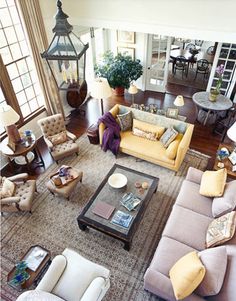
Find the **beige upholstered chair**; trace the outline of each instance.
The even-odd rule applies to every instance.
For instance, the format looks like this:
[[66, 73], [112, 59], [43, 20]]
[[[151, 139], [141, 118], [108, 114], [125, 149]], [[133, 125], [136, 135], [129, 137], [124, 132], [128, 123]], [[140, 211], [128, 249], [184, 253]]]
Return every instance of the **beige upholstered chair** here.
[[6, 212], [12, 212], [29, 211], [31, 214], [32, 203], [34, 195], [34, 194], [37, 190], [36, 189], [36, 181], [34, 180], [30, 180], [28, 179], [28, 175], [27, 173], [23, 173], [10, 177], [6, 178], [15, 183], [15, 191], [13, 196], [5, 198], [0, 199], [1, 209], [1, 213]]
[[53, 260], [49, 268], [35, 290], [25, 292], [18, 297], [16, 301], [35, 301], [37, 300], [44, 301], [101, 301], [106, 293], [110, 286], [110, 274], [109, 270], [102, 266], [87, 260], [75, 251], [67, 248], [63, 251], [62, 255], [57, 255]]
[[[64, 120], [61, 114], [57, 114], [38, 120], [38, 123], [40, 127], [44, 137], [44, 139], [54, 160], [58, 163], [58, 159], [59, 160], [65, 157], [74, 153], [78, 154], [79, 148], [77, 144], [75, 143], [76, 137], [75, 135], [67, 131], [65, 125]], [[55, 144], [52, 143], [52, 137], [54, 137], [59, 134], [59, 135], [64, 133], [66, 133], [66, 141], [61, 143]]]

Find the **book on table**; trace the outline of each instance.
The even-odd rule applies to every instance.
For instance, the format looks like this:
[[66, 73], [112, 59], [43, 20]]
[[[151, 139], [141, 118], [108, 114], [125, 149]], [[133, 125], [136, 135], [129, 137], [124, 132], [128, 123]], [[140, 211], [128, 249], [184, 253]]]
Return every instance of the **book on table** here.
[[106, 219], [109, 219], [115, 209], [115, 207], [107, 203], [102, 201], [98, 201], [95, 205], [92, 211], [95, 214]]
[[112, 218], [111, 223], [113, 223], [113, 224], [121, 226], [125, 228], [128, 228], [130, 225], [133, 217], [129, 214], [121, 211], [119, 209], [114, 215]]
[[128, 211], [132, 211], [133, 210], [140, 204], [141, 200], [140, 198], [136, 196], [132, 193], [126, 193], [122, 198], [121, 203]]

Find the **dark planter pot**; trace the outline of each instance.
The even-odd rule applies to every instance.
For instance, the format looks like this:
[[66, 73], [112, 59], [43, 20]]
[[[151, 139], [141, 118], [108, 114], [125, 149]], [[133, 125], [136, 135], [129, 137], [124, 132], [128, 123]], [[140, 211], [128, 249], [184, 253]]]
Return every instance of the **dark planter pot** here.
[[123, 87], [117, 87], [113, 89], [112, 89], [114, 94], [117, 96], [123, 96], [124, 94], [124, 92], [125, 88]]

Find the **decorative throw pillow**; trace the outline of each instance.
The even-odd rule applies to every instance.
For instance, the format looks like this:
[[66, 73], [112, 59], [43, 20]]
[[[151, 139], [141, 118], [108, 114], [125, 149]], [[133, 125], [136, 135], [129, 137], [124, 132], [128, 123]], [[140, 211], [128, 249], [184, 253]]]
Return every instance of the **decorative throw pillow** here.
[[175, 139], [175, 140], [170, 143], [166, 150], [166, 154], [169, 159], [174, 160], [176, 157], [179, 144], [183, 137], [183, 136], [184, 135], [179, 133]]
[[198, 253], [200, 259], [206, 269], [206, 273], [203, 280], [196, 290], [197, 294], [203, 297], [210, 296], [218, 294], [222, 287], [225, 275], [227, 264], [227, 253], [226, 248], [225, 246], [221, 246], [215, 248], [204, 250]]
[[0, 194], [0, 198], [5, 198], [13, 196], [15, 191], [15, 183], [14, 183], [8, 179], [6, 178], [5, 177], [3, 184], [1, 188]]
[[156, 135], [156, 133], [148, 132], [146, 132], [137, 128], [133, 127], [133, 135], [145, 138], [149, 140], [155, 141], [157, 140]]
[[184, 134], [187, 128], [187, 124], [183, 122], [181, 122], [177, 124], [172, 127], [177, 131], [182, 134]]
[[226, 214], [213, 220], [209, 225], [207, 230], [206, 241], [206, 247], [208, 248], [223, 244], [225, 242], [231, 239], [233, 236], [235, 232], [235, 219], [236, 211], [232, 211], [232, 212]]
[[230, 212], [236, 208], [236, 181], [232, 181], [228, 183], [226, 183], [224, 193], [222, 197], [216, 197], [213, 199], [212, 208], [212, 215], [215, 217], [217, 217], [229, 212]]
[[161, 137], [160, 140], [165, 148], [167, 148], [172, 141], [177, 137], [178, 133], [177, 131], [172, 128], [174, 127], [171, 127], [167, 129]]
[[119, 115], [116, 116], [121, 129], [121, 131], [123, 131], [130, 130], [132, 127], [132, 112], [130, 111], [127, 112], [123, 114]]
[[53, 145], [57, 145], [63, 143], [67, 141], [67, 136], [66, 131], [64, 131], [55, 135], [49, 136], [48, 137], [48, 138], [51, 142]]
[[170, 270], [169, 273], [170, 278], [173, 288], [176, 299], [179, 300], [186, 298], [188, 296], [196, 289], [203, 279], [205, 274], [205, 268], [202, 263], [196, 251], [194, 251], [187, 254], [178, 260]]
[[217, 171], [205, 171], [202, 176], [200, 185], [200, 189], [199, 193], [204, 196], [211, 197], [219, 197], [223, 195], [227, 176], [227, 171], [225, 168]]
[[165, 131], [165, 127], [159, 126], [155, 124], [148, 123], [137, 119], [133, 119], [133, 129], [136, 128], [145, 132], [151, 133], [155, 133], [156, 139], [159, 139], [164, 132]]

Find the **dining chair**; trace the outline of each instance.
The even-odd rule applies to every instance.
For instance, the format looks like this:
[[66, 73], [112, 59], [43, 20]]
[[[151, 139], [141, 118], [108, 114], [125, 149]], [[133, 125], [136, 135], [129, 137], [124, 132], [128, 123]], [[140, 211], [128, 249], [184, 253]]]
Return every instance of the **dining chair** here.
[[176, 74], [176, 70], [182, 71], [182, 80], [183, 78], [183, 74], [185, 73], [186, 78], [187, 76], [187, 72], [188, 64], [185, 57], [183, 56], [177, 56], [174, 64], [174, 74]]
[[195, 49], [196, 48], [195, 44], [191, 43], [187, 44], [185, 48], [186, 50]]
[[197, 77], [198, 73], [205, 75], [203, 77], [203, 79], [207, 78], [207, 76], [209, 73], [209, 62], [205, 59], [201, 59], [197, 61], [197, 67], [195, 76], [194, 81]]

